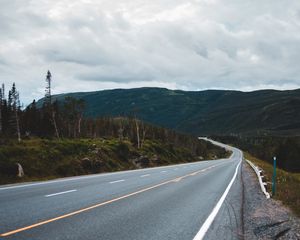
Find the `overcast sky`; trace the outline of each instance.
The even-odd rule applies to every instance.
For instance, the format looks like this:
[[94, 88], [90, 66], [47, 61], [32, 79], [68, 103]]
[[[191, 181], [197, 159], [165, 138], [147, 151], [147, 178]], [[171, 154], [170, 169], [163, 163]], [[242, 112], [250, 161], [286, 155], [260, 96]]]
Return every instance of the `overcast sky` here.
[[15, 81], [23, 102], [28, 103], [34, 98], [38, 99], [44, 95], [45, 77], [48, 69], [52, 72], [54, 93], [148, 86], [166, 87], [172, 89], [194, 90], [211, 89], [228, 89], [251, 90], [266, 88], [291, 89], [300, 87], [300, 0], [117, 0], [0, 0], [0, 83], [4, 82], [8, 88]]

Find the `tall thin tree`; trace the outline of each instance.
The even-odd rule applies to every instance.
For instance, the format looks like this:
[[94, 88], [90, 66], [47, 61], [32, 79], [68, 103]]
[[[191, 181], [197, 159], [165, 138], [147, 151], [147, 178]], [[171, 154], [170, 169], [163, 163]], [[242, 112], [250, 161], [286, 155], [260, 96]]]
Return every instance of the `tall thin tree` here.
[[52, 103], [51, 98], [51, 86], [52, 76], [50, 71], [48, 70], [46, 77], [46, 84], [45, 95], [45, 99], [46, 105], [47, 103], [50, 107]]
[[53, 110], [52, 102], [51, 87], [52, 79], [52, 75], [50, 71], [48, 70], [46, 77], [46, 81], [45, 98], [45, 102], [46, 106], [49, 111], [51, 115], [52, 120], [54, 127], [56, 136], [59, 140], [59, 134], [56, 119], [56, 113], [54, 109]]
[[17, 138], [18, 136], [18, 141], [21, 142], [21, 138], [20, 123], [19, 117], [20, 107], [19, 93], [16, 89], [15, 83], [14, 82], [12, 88], [10, 92], [11, 102], [11, 106], [13, 114], [11, 121], [11, 123], [16, 128]]

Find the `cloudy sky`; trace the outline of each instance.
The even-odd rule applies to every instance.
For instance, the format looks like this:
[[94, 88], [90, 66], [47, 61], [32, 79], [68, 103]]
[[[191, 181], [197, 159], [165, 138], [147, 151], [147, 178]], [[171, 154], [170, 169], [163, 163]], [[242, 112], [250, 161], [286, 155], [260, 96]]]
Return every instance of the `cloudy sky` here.
[[148, 86], [166, 87], [172, 89], [196, 90], [209, 89], [237, 89], [246, 91], [265, 88], [291, 89], [300, 87], [300, 0], [150, 0], [0, 0], [0, 82], [4, 82], [9, 87], [14, 81], [21, 93], [22, 102], [28, 103], [34, 98], [40, 98], [44, 95], [45, 78], [48, 68], [53, 73], [53, 93]]

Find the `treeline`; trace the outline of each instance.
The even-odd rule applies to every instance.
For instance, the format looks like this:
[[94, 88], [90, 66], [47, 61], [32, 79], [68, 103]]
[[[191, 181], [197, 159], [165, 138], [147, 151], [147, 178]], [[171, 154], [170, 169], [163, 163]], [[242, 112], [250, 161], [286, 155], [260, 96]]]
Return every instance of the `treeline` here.
[[16, 135], [19, 141], [20, 141], [21, 136], [20, 135], [20, 115], [22, 111], [21, 110], [20, 104], [19, 93], [16, 89], [15, 83], [14, 85], [13, 83], [12, 88], [8, 91], [8, 97], [6, 98], [5, 90], [5, 86], [3, 83], [0, 89], [0, 136], [7, 136]]
[[277, 165], [281, 168], [287, 171], [292, 172], [300, 172], [300, 137], [287, 137], [265, 136], [250, 137], [242, 136], [214, 136], [213, 138], [220, 141], [236, 146], [243, 150], [248, 152], [252, 155], [263, 160], [273, 164], [273, 157], [276, 156], [277, 158]]
[[6, 98], [5, 88], [3, 84], [0, 91], [1, 95], [0, 128], [0, 135], [3, 142], [6, 139], [16, 139], [20, 142], [23, 139], [28, 139], [34, 137], [53, 139], [62, 139], [66, 138], [70, 139], [89, 138], [116, 138], [120, 141], [126, 140], [132, 142], [137, 149], [142, 148], [146, 140], [158, 140], [164, 143], [169, 143], [177, 147], [184, 147], [190, 150], [193, 155], [206, 157], [210, 149], [215, 151], [215, 148], [209, 144], [198, 141], [195, 137], [178, 133], [172, 130], [154, 126], [143, 122], [139, 120], [134, 116], [120, 117], [117, 118], [105, 117], [93, 119], [84, 117], [85, 103], [82, 99], [67, 97], [62, 102], [52, 101], [51, 92], [51, 73], [48, 71], [46, 79], [46, 93], [42, 106], [38, 106], [35, 100], [24, 109], [21, 109], [19, 95], [14, 83], [8, 93], [8, 97]]

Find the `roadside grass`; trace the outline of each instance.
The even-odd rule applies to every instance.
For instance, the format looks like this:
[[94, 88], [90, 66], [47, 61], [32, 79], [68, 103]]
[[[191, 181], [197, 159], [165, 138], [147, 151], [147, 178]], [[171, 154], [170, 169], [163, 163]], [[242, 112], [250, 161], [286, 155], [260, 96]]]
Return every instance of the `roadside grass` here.
[[[281, 201], [285, 205], [289, 207], [299, 218], [300, 216], [300, 173], [291, 173], [278, 168], [277, 167], [276, 189], [276, 193], [273, 198]], [[244, 152], [245, 158], [249, 160], [259, 167], [264, 171], [265, 180], [268, 184], [267, 187], [267, 191], [271, 193], [272, 191], [272, 183], [273, 165], [257, 158], [253, 156], [246, 152]]]
[[[192, 154], [190, 148], [177, 146], [157, 140], [145, 140], [143, 147], [138, 149], [133, 143], [128, 140], [120, 141], [116, 138], [80, 139], [60, 139], [62, 140], [50, 139], [33, 138], [24, 140], [20, 143], [10, 140], [0, 143], [0, 184], [14, 183], [28, 181], [46, 180], [63, 177], [116, 171], [158, 166], [181, 163], [198, 161], [202, 159], [213, 159], [212, 156], [216, 156], [222, 158], [229, 154], [222, 149], [211, 146], [207, 147], [202, 147], [201, 155]], [[24, 170], [25, 176], [21, 178], [17, 178], [17, 163], [20, 163]]]

